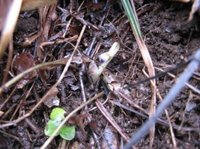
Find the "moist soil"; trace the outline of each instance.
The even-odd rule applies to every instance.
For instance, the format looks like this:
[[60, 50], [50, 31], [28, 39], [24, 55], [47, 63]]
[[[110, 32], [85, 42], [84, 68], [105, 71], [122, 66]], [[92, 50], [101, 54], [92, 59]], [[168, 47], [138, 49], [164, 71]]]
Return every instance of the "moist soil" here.
[[[47, 18], [46, 24], [42, 22], [37, 10], [29, 11], [21, 13], [17, 24], [13, 39], [14, 50], [7, 80], [11, 79], [15, 75], [36, 64], [53, 61], [63, 58], [72, 54], [81, 30], [85, 23], [86, 29], [83, 35], [77, 51], [74, 55], [77, 59], [72, 62], [65, 76], [61, 82], [57, 87], [57, 92], [52, 94], [50, 105], [42, 104], [29, 116], [21, 121], [0, 129], [0, 148], [4, 149], [9, 148], [37, 148], [43, 145], [48, 137], [44, 135], [44, 129], [53, 106], [52, 105], [53, 100], [60, 101], [59, 106], [63, 108], [68, 114], [79, 106], [84, 100], [84, 94], [87, 100], [100, 92], [104, 91], [104, 96], [99, 98], [98, 100], [120, 127], [123, 133], [130, 137], [145, 121], [149, 112], [151, 100], [151, 89], [149, 81], [134, 85], [134, 84], [147, 78], [144, 72], [146, 68], [129, 23], [122, 10], [122, 5], [114, 1], [101, 1], [95, 4], [90, 1], [84, 2], [80, 9], [81, 1], [74, 1], [73, 4], [66, 1], [60, 1], [55, 9], [55, 14], [50, 14]], [[157, 74], [167, 71], [172, 68], [178, 68], [173, 71], [160, 75], [156, 80], [158, 91], [163, 99], [177, 78], [186, 66], [185, 64], [191, 59], [191, 55], [200, 47], [200, 24], [198, 14], [195, 15], [192, 21], [187, 22], [192, 5], [191, 3], [186, 3], [166, 1], [152, 1], [140, 1], [135, 4], [142, 33], [144, 39], [149, 51]], [[174, 144], [171, 138], [174, 138], [178, 149], [184, 149], [188, 148], [192, 149], [200, 147], [200, 99], [199, 94], [187, 86], [185, 86], [170, 107], [167, 108], [170, 122], [164, 113], [161, 118], [167, 125], [160, 123], [156, 124], [155, 136], [153, 144], [153, 148], [173, 148]], [[21, 117], [32, 109], [59, 78], [63, 70], [64, 66], [60, 65], [56, 67], [51, 66], [36, 73], [23, 78], [20, 84], [13, 85], [2, 94], [0, 101], [1, 111], [4, 112], [0, 119], [1, 125], [6, 124]], [[76, 137], [71, 141], [67, 141], [67, 148], [119, 148], [126, 142], [118, 132], [105, 117], [97, 106], [97, 102], [92, 102], [73, 116], [67, 123], [67, 125], [76, 125]], [[146, 113], [136, 108], [125, 100], [109, 90], [108, 85], [101, 77], [97, 83], [91, 82], [91, 76], [89, 72], [89, 63], [93, 60], [99, 65], [98, 56], [102, 53], [108, 51], [114, 42], [119, 42], [120, 46], [120, 50], [107, 67], [108, 72], [114, 79], [113, 83], [118, 83], [122, 86], [125, 86], [124, 93], [128, 93], [131, 101], [146, 111]], [[137, 148], [150, 148], [149, 134], [136, 145]], [[199, 89], [199, 74], [197, 71], [189, 82], [194, 88]], [[63, 140], [58, 135], [47, 148], [59, 148]], [[0, 62], [0, 68], [2, 75], [8, 62], [8, 51]], [[29, 39], [41, 31], [43, 32], [33, 42], [28, 44], [23, 41]], [[62, 40], [71, 37], [75, 38], [58, 44], [58, 40]], [[49, 44], [41, 49], [40, 45], [46, 42], [51, 42], [54, 44]], [[170, 131], [169, 121], [173, 127], [174, 137]], [[69, 27], [66, 31], [67, 24], [71, 18], [73, 18]], [[91, 49], [93, 54], [88, 55], [86, 50]], [[109, 131], [109, 138], [105, 137], [106, 131]], [[43, 31], [45, 27], [49, 26], [48, 32]], [[21, 71], [21, 63], [25, 64]], [[157, 105], [161, 102], [157, 97]], [[26, 53], [23, 57], [20, 53]], [[3, 74], [0, 78], [3, 82]], [[22, 81], [28, 81], [23, 85]], [[6, 99], [9, 100], [3, 105]], [[17, 55], [22, 56], [17, 59]], [[84, 85], [83, 89], [80, 84]]]

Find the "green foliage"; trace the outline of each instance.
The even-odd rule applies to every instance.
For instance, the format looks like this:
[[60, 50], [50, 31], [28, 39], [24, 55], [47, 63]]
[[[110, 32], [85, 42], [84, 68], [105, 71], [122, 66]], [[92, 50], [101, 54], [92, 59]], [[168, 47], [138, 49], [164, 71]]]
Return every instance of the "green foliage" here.
[[[66, 113], [64, 109], [58, 107], [53, 109], [50, 115], [50, 120], [47, 122], [44, 132], [46, 136], [52, 136], [53, 133], [61, 123], [64, 118], [65, 118], [64, 115]], [[75, 126], [68, 126], [64, 125], [60, 130], [56, 136], [59, 135], [64, 139], [67, 140], [72, 140], [75, 136]]]
[[136, 12], [135, 7], [133, 1], [131, 4], [130, 0], [121, 0], [122, 3], [126, 14], [129, 20], [134, 33], [136, 37], [137, 37], [141, 38], [142, 36], [139, 23]]
[[75, 136], [75, 126], [63, 126], [60, 131], [60, 135], [63, 139], [68, 140], [72, 140]]
[[[44, 132], [46, 136], [51, 136], [56, 128], [58, 127], [60, 123], [59, 123], [56, 121], [50, 119], [47, 123], [46, 127], [45, 128]], [[58, 135], [57, 133], [56, 137]]]
[[53, 109], [50, 115], [50, 119], [53, 120], [62, 121], [64, 118], [64, 114], [66, 113], [64, 109], [57, 107]]

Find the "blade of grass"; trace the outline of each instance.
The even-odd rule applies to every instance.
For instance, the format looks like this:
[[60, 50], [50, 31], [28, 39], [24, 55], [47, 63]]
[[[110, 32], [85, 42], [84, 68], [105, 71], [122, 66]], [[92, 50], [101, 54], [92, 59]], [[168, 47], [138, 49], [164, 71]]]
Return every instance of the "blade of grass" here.
[[[132, 1], [131, 0], [131, 4], [129, 0], [121, 0], [123, 6], [127, 16], [130, 22], [131, 27], [137, 43], [139, 47], [141, 53], [145, 64], [148, 70], [149, 76], [151, 77], [155, 75], [155, 70], [152, 62], [151, 57], [148, 50], [142, 37], [142, 34], [140, 29], [140, 25], [139, 24], [137, 15], [135, 9], [134, 2]], [[151, 81], [152, 95], [152, 96], [150, 108], [150, 116], [155, 112], [156, 98], [156, 83], [155, 80]], [[153, 126], [150, 131], [150, 147], [151, 149], [153, 144], [155, 131], [155, 126]]]

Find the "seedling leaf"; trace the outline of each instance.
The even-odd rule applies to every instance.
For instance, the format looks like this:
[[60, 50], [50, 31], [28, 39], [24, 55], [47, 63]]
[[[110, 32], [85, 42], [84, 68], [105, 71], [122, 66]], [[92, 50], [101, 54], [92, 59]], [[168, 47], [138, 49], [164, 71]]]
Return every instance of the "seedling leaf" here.
[[50, 119], [52, 120], [56, 120], [56, 121], [60, 122], [65, 118], [64, 115], [66, 113], [65, 110], [64, 110], [61, 108], [57, 107], [53, 109], [50, 115]]
[[75, 136], [75, 126], [63, 126], [60, 131], [60, 135], [63, 139], [71, 141], [69, 140], [72, 140]]
[[[53, 120], [49, 120], [46, 126], [45, 125], [45, 129], [44, 132], [46, 136], [51, 136], [57, 127], [59, 126], [60, 122]], [[59, 133], [56, 135], [57, 136]]]

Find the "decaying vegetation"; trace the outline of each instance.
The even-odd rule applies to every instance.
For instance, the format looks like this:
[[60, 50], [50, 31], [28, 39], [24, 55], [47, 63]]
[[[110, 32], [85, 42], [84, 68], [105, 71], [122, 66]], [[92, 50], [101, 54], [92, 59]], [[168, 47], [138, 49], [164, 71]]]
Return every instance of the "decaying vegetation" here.
[[[109, 0], [87, 0], [83, 1], [73, 0], [68, 1], [62, 0], [9, 0], [5, 1], [0, 0], [0, 69], [1, 73], [0, 78], [0, 148], [65, 148], [121, 148], [130, 141], [132, 134], [138, 130], [148, 118], [155, 114], [158, 104], [161, 103], [183, 70], [193, 59], [192, 55], [199, 49], [200, 37], [199, 19], [200, 1], [196, 0], [163, 1], [155, 0], [143, 0], [135, 1], [123, 0], [119, 1]], [[164, 114], [158, 119], [156, 124], [151, 126], [146, 137], [142, 138], [133, 148], [198, 148], [200, 144], [199, 87], [199, 71], [195, 72], [170, 107], [164, 109]], [[57, 109], [56, 114], [52, 114], [53, 109]]]

